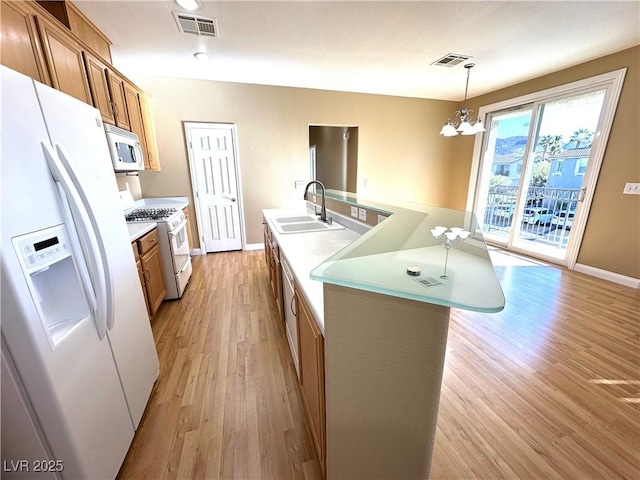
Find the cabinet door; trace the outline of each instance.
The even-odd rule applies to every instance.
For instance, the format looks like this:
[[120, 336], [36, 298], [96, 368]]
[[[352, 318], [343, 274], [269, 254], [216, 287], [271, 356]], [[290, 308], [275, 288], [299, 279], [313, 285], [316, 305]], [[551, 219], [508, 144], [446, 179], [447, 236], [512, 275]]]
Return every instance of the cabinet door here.
[[70, 2], [64, 2], [67, 9], [70, 30], [83, 42], [106, 61], [112, 63], [110, 48], [110, 41], [91, 21], [87, 19], [77, 7]]
[[141, 257], [141, 261], [144, 275], [150, 316], [153, 316], [160, 306], [166, 294], [166, 290], [163, 277], [162, 270], [159, 247], [157, 245]]
[[110, 96], [115, 117], [115, 124], [116, 126], [126, 130], [130, 130], [130, 125], [129, 118], [127, 113], [125, 97], [124, 80], [117, 74], [111, 70], [107, 70], [107, 80]]
[[297, 309], [298, 333], [298, 355], [299, 359], [301, 391], [304, 404], [319, 462], [324, 474], [326, 449], [325, 438], [325, 396], [324, 339], [310, 310], [302, 294], [296, 289], [295, 293]]
[[2, 33], [0, 47], [2, 53], [1, 57], [1, 64], [46, 84], [51, 85], [40, 40], [38, 36], [34, 18], [34, 12], [28, 2], [8, 2], [2, 1], [0, 9], [0, 26]]
[[142, 267], [141, 261], [139, 258], [137, 261], [136, 259], [136, 264], [141, 285], [143, 294], [144, 295], [145, 303], [148, 315], [148, 317], [151, 317], [151, 313], [149, 307], [149, 301], [146, 289], [146, 284], [144, 275]]
[[267, 265], [267, 270], [271, 278], [271, 263], [272, 259], [271, 248], [271, 242], [269, 228], [266, 222], [263, 222], [264, 227], [263, 234], [265, 250], [265, 261]]
[[100, 110], [103, 121], [110, 124], [115, 124], [115, 118], [108, 87], [107, 75], [108, 66], [88, 51], [83, 52], [89, 84], [92, 96], [93, 106]]
[[81, 46], [74, 38], [61, 27], [42, 17], [35, 17], [36, 21], [53, 87], [88, 104], [92, 104], [91, 95], [83, 60]]
[[273, 272], [272, 279], [273, 277], [272, 287], [275, 299], [279, 314], [281, 320], [284, 321], [283, 294], [282, 291], [282, 274], [281, 263], [279, 257], [279, 248], [276, 244], [272, 249], [273, 255]]
[[141, 107], [139, 102], [138, 91], [133, 85], [126, 81], [125, 80], [124, 85], [126, 108], [130, 124], [130, 130], [138, 136], [143, 153], [143, 157], [145, 169], [151, 169], [148, 160], [148, 156], [144, 147], [145, 143], [145, 134], [143, 124]]
[[146, 157], [150, 167], [149, 170], [156, 171], [160, 171], [160, 166], [155, 134], [153, 126], [149, 104], [147, 98], [144, 94], [140, 93], [139, 96], [140, 105], [142, 110], [143, 123], [145, 138], [144, 149], [145, 147]]

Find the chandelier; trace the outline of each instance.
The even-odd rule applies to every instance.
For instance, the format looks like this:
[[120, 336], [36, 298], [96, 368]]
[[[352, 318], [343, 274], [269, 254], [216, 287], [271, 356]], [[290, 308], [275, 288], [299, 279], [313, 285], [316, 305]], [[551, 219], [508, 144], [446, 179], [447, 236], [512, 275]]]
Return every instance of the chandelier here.
[[463, 135], [472, 135], [486, 131], [480, 118], [476, 116], [474, 119], [474, 110], [468, 110], [466, 104], [468, 89], [470, 71], [475, 65], [474, 63], [470, 63], [463, 66], [467, 69], [466, 87], [465, 88], [464, 100], [462, 108], [454, 113], [453, 118], [449, 118], [439, 133], [444, 136], [448, 137], [455, 136], [459, 133]]

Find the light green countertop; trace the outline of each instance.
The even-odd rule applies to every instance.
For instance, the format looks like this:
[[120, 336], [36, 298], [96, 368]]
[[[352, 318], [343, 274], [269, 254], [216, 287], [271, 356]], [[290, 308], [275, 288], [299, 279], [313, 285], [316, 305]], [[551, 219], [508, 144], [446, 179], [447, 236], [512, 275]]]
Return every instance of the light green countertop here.
[[[504, 308], [505, 298], [495, 272], [478, 223], [472, 213], [424, 205], [403, 203], [385, 204], [364, 200], [352, 194], [328, 190], [325, 198], [340, 200], [354, 205], [365, 206], [384, 213], [393, 212], [391, 216], [321, 264], [311, 271], [311, 278], [324, 282], [434, 304], [481, 312], [498, 312]], [[444, 272], [446, 251], [443, 241], [435, 238], [431, 230], [437, 227], [457, 227], [471, 233], [464, 241], [456, 239], [449, 251], [447, 265], [447, 278], [441, 278]], [[407, 267], [417, 267], [422, 271], [418, 277], [407, 274]]]

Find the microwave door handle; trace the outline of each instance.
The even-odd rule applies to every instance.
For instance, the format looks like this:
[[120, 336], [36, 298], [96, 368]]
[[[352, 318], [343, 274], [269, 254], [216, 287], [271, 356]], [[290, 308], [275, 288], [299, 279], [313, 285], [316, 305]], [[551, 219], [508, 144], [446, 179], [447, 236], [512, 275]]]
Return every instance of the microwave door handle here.
[[[42, 145], [47, 163], [54, 181], [58, 183], [64, 196], [63, 203], [68, 201], [69, 209], [72, 215], [68, 220], [75, 226], [84, 239], [86, 243], [80, 250], [83, 254], [85, 263], [91, 265], [94, 275], [93, 289], [96, 300], [96, 309], [94, 313], [94, 317], [99, 338], [103, 339], [106, 333], [107, 302], [106, 297], [106, 278], [102, 273], [104, 269], [101, 256], [97, 254], [99, 250], [95, 233], [91, 227], [91, 221], [71, 178], [68, 170], [57, 155], [53, 152], [49, 146], [43, 142]], [[85, 261], [89, 254], [93, 262]]]
[[71, 166], [67, 152], [62, 145], [56, 143], [56, 149], [61, 163], [64, 167], [73, 186], [78, 195], [79, 203], [87, 214], [86, 216], [89, 221], [86, 225], [86, 227], [94, 241], [91, 245], [92, 255], [96, 260], [97, 272], [99, 279], [99, 297], [102, 301], [103, 308], [100, 309], [103, 320], [101, 321], [102, 325], [111, 330], [114, 325], [113, 282], [109, 266], [109, 260], [106, 253], [106, 248], [98, 226], [98, 222], [96, 218], [85, 191]]
[[144, 161], [141, 146], [139, 142], [135, 142], [134, 145], [135, 155], [135, 159], [139, 160], [140, 163], [139, 168], [144, 171], [145, 164], [144, 166]]

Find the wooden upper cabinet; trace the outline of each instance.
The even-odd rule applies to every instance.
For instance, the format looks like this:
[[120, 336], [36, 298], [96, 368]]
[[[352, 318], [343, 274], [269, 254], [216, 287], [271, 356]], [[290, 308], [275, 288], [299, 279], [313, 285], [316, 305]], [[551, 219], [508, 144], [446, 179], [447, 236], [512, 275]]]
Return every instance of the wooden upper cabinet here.
[[42, 15], [35, 18], [42, 43], [45, 57], [51, 78], [51, 86], [88, 104], [92, 104], [91, 94], [84, 65], [81, 46], [65, 29]]
[[8, 2], [2, 1], [0, 13], [1, 42], [0, 47], [2, 54], [0, 58], [2, 64], [10, 68], [46, 84], [51, 85], [40, 40], [38, 36], [34, 18], [35, 10], [31, 3], [26, 1], [14, 2]]
[[110, 49], [111, 41], [88, 19], [84, 15], [76, 6], [69, 2], [65, 2], [67, 9], [70, 29], [79, 39], [96, 53], [110, 64], [112, 63]]
[[150, 167], [145, 147], [145, 133], [143, 124], [142, 111], [139, 100], [138, 89], [129, 82], [125, 81], [124, 84], [126, 107], [130, 124], [130, 130], [138, 136], [143, 154], [145, 169], [149, 169]]
[[37, 0], [37, 3], [45, 10], [73, 33], [76, 37], [104, 60], [111, 64], [110, 41], [76, 6], [69, 1], [65, 0]]
[[155, 133], [152, 122], [150, 109], [147, 98], [142, 92], [139, 92], [139, 100], [142, 111], [144, 132], [145, 132], [145, 141], [143, 149], [145, 150], [147, 160], [149, 164], [149, 170], [156, 171], [160, 171], [160, 166], [156, 141]]
[[121, 77], [112, 70], [107, 70], [106, 73], [110, 96], [115, 117], [115, 124], [116, 126], [126, 130], [130, 130], [130, 125], [125, 98], [125, 82], [122, 77]]
[[110, 124], [115, 124], [115, 119], [114, 112], [111, 101], [107, 79], [107, 65], [91, 53], [85, 51], [83, 54], [90, 88], [93, 101], [93, 106], [100, 110], [103, 121]]

